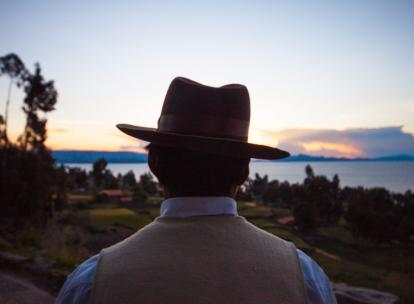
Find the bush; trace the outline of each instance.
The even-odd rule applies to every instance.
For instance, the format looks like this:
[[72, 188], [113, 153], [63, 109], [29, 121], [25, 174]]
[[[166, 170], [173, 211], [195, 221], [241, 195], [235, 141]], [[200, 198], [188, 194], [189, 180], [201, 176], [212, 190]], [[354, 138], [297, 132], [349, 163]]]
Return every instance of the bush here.
[[139, 183], [138, 185], [134, 187], [133, 194], [133, 200], [134, 202], [139, 204], [140, 203], [144, 203], [148, 200], [149, 196], [149, 195], [143, 188]]
[[1, 211], [0, 216], [9, 219], [13, 219], [16, 225], [29, 221], [33, 224], [41, 225], [45, 223], [52, 214], [55, 208], [55, 204], [53, 192], [59, 188], [55, 185], [59, 182], [55, 175], [56, 171], [54, 167], [54, 161], [46, 151], [41, 153], [32, 151], [27, 151], [12, 146], [0, 149], [0, 158], [1, 162], [0, 171], [0, 190], [1, 196], [0, 205]]

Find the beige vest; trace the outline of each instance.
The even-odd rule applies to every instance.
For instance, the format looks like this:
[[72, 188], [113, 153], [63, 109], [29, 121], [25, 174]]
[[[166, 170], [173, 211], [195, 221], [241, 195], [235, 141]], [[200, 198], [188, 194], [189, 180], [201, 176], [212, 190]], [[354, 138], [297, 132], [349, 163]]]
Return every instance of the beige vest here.
[[123, 241], [102, 251], [99, 257], [93, 291], [94, 303], [131, 303], [144, 304], [167, 303], [233, 304], [255, 303], [304, 304], [306, 300], [303, 278], [295, 246], [256, 227], [239, 216], [223, 216], [200, 216], [184, 218], [161, 217]]

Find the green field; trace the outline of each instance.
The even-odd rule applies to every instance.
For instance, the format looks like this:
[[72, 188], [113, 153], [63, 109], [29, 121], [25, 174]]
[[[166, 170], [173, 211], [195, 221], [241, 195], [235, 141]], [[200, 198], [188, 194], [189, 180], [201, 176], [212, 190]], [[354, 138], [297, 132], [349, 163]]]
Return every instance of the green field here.
[[122, 225], [134, 229], [138, 229], [146, 225], [151, 221], [149, 217], [140, 216], [135, 212], [129, 209], [123, 208], [102, 208], [100, 209], [92, 209], [87, 211], [93, 224], [98, 225]]
[[[413, 250], [412, 246], [404, 246], [396, 244], [378, 244], [363, 239], [356, 243], [343, 220], [336, 226], [320, 228], [310, 234], [301, 234], [291, 226], [282, 224], [277, 220], [291, 215], [291, 211], [287, 209], [272, 209], [270, 207], [243, 202], [238, 204], [239, 213], [252, 223], [270, 233], [292, 242], [300, 249], [304, 251], [316, 260], [333, 282], [343, 282], [351, 285], [372, 288], [393, 293], [401, 297], [404, 303], [414, 303], [414, 293], [412, 289], [414, 285], [414, 261], [412, 257]], [[101, 226], [120, 225], [134, 229], [139, 229], [150, 223], [153, 219], [159, 215], [159, 207], [152, 207], [135, 209], [119, 208], [109, 205], [97, 206], [91, 209], [84, 211], [94, 226]]]
[[239, 211], [241, 215], [246, 217], [250, 222], [267, 231], [286, 240], [291, 241], [299, 248], [311, 256], [324, 270], [333, 282], [343, 282], [355, 286], [366, 287], [393, 293], [401, 297], [404, 303], [414, 303], [414, 261], [412, 257], [414, 252], [413, 247], [409, 245], [405, 246], [400, 244], [380, 244], [365, 240], [355, 243], [350, 232], [346, 227], [345, 221], [341, 220], [339, 224], [332, 227], [320, 228], [311, 234], [303, 235], [289, 227], [278, 224], [277, 219], [290, 213], [285, 209], [271, 209], [265, 206], [260, 206], [252, 208], [241, 204]]
[[[404, 303], [414, 303], [414, 261], [412, 257], [414, 252], [413, 246], [394, 243], [380, 244], [365, 240], [355, 242], [343, 219], [338, 225], [320, 228], [310, 233], [303, 234], [294, 229], [292, 225], [284, 224], [278, 220], [291, 216], [291, 211], [287, 209], [272, 209], [266, 206], [249, 203], [239, 203], [239, 213], [252, 223], [270, 233], [292, 242], [299, 248], [311, 256], [325, 271], [333, 282], [342, 282], [354, 286], [366, 287], [393, 293], [401, 297]], [[60, 230], [55, 228], [58, 226], [51, 226], [49, 230], [55, 232], [42, 239], [47, 239], [47, 244], [41, 243], [42, 248], [46, 248], [49, 256], [66, 265], [75, 265], [86, 257], [92, 254], [85, 251], [79, 240], [89, 237], [102, 237], [102, 231], [108, 231], [116, 226], [128, 227], [133, 230], [138, 230], [151, 222], [155, 217], [159, 216], [159, 209], [157, 205], [131, 209], [118, 207], [104, 203], [103, 205], [92, 205], [93, 209], [81, 210], [76, 217], [78, 221], [72, 226], [60, 226]], [[90, 225], [94, 230], [84, 229]], [[66, 218], [73, 216], [69, 211]], [[94, 236], [95, 231], [99, 232]]]

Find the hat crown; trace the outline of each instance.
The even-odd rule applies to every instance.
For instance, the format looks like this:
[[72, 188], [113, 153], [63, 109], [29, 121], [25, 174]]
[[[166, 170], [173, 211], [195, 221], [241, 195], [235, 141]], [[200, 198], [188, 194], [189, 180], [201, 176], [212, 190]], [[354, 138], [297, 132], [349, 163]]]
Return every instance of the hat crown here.
[[233, 157], [268, 159], [279, 159], [289, 156], [288, 152], [273, 147], [248, 143], [248, 135], [250, 119], [250, 102], [248, 90], [243, 84], [231, 84], [218, 87], [207, 86], [182, 77], [177, 77], [171, 83], [166, 95], [159, 120], [157, 129], [127, 124], [118, 124], [117, 127], [126, 134], [158, 145]]
[[162, 109], [160, 118], [158, 122], [158, 130], [162, 132], [175, 132], [192, 135], [209, 136], [247, 141], [248, 131], [250, 119], [250, 102], [248, 90], [244, 85], [238, 84], [231, 84], [218, 87], [212, 87], [204, 85], [183, 77], [177, 77], [171, 83], [167, 92]]

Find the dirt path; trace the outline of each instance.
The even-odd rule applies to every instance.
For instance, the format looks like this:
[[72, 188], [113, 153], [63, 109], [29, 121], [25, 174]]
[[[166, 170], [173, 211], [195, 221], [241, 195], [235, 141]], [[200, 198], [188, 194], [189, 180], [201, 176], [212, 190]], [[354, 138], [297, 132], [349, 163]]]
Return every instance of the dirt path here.
[[329, 258], [333, 260], [339, 261], [343, 259], [341, 257], [327, 252], [319, 248], [316, 248], [315, 246], [315, 251], [320, 254], [325, 256], [325, 257]]
[[48, 293], [42, 290], [35, 286], [31, 283], [21, 278], [0, 271], [0, 303], [15, 304], [43, 304], [54, 303], [54, 297]]
[[294, 217], [293, 215], [290, 215], [282, 217], [278, 219], [277, 218], [277, 222], [282, 225], [286, 225], [294, 221]]

